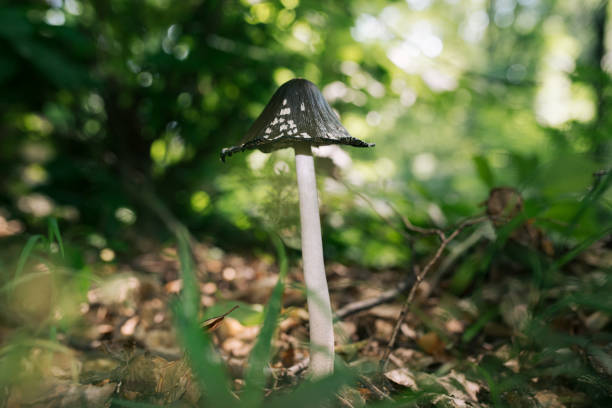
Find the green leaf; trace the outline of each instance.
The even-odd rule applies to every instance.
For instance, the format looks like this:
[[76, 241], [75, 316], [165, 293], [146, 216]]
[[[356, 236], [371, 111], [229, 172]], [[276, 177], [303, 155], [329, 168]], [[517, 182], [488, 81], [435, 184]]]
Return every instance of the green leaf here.
[[495, 184], [495, 178], [492, 170], [488, 161], [483, 155], [477, 155], [472, 157], [477, 173], [479, 177], [487, 187], [492, 188]]
[[177, 234], [181, 272], [183, 283], [183, 292], [180, 300], [172, 302], [171, 306], [174, 313], [179, 338], [184, 348], [194, 375], [201, 389], [212, 406], [227, 407], [236, 405], [236, 400], [232, 397], [229, 386], [229, 380], [221, 359], [214, 348], [211, 339], [200, 326], [198, 317], [199, 295], [198, 285], [194, 273], [187, 232], [181, 227]]
[[58, 223], [56, 218], [53, 217], [48, 219], [48, 239], [51, 244], [54, 237], [59, 246], [60, 252], [63, 258], [65, 257], [64, 248], [61, 235], [59, 228]]
[[590, 246], [595, 242], [600, 239], [612, 233], [612, 227], [609, 227], [597, 233], [592, 235], [584, 240], [571, 250], [551, 265], [548, 273], [551, 273], [564, 265], [569, 262]]
[[481, 258], [481, 253], [475, 253], [475, 254], [468, 256], [457, 269], [453, 275], [449, 288], [453, 294], [459, 295], [463, 293], [472, 283], [478, 271], [478, 263]]
[[10, 41], [14, 41], [20, 38], [29, 36], [34, 32], [34, 28], [28, 19], [26, 14], [23, 10], [16, 8], [3, 7], [0, 11], [0, 36]]
[[575, 213], [570, 222], [566, 228], [565, 233], [566, 237], [570, 235], [578, 224], [579, 221], [588, 209], [590, 207], [595, 204], [612, 183], [612, 172], [609, 171], [602, 176], [596, 179], [596, 181], [593, 187], [582, 200], [578, 209]]
[[287, 257], [285, 251], [284, 245], [278, 236], [273, 235], [273, 241], [276, 247], [280, 273], [269, 302], [268, 308], [261, 331], [258, 337], [257, 341], [250, 354], [248, 367], [245, 378], [246, 385], [242, 399], [246, 407], [256, 407], [262, 402], [266, 379], [264, 372], [264, 368], [268, 364], [271, 357], [271, 351], [272, 339], [277, 326], [277, 321], [280, 314], [284, 284], [284, 279], [286, 275], [288, 267]]
[[38, 234], [29, 238], [20, 255], [18, 260], [17, 267], [14, 277], [14, 279], [18, 279], [22, 273], [26, 262], [38, 241], [44, 239], [43, 235]]
[[483, 329], [485, 325], [499, 314], [499, 309], [496, 307], [492, 307], [479, 317], [479, 318], [473, 325], [466, 329], [462, 337], [462, 342], [466, 343], [470, 341]]
[[340, 364], [336, 364], [335, 370], [333, 374], [315, 381], [308, 381], [299, 386], [298, 388], [289, 394], [266, 401], [265, 408], [305, 408], [326, 406], [325, 403], [334, 397], [337, 392], [344, 386], [353, 382], [355, 377], [353, 373]]

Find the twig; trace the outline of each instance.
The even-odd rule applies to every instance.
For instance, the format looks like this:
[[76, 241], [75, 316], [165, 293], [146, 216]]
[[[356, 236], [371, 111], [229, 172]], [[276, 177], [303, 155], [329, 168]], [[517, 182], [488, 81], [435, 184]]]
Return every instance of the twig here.
[[[336, 317], [340, 320], [357, 313], [391, 301], [398, 297], [401, 294], [407, 291], [414, 284], [414, 275], [408, 273], [406, 277], [396, 288], [385, 291], [377, 297], [352, 302], [344, 306], [336, 312]], [[408, 243], [410, 254], [413, 254], [414, 238], [408, 235], [406, 239]], [[414, 257], [410, 255], [408, 271], [412, 271], [414, 266]]]
[[396, 298], [401, 294], [407, 291], [411, 286], [414, 281], [414, 277], [412, 275], [411, 278], [400, 283], [396, 288], [385, 291], [380, 296], [373, 298], [365, 299], [349, 303], [341, 308], [336, 312], [336, 316], [340, 320], [357, 313], [388, 302]]
[[479, 216], [463, 221], [447, 238], [441, 230], [438, 234], [441, 238], [444, 237], [440, 245], [432, 259], [426, 264], [422, 271], [415, 270], [416, 280], [411, 289], [403, 305], [399, 316], [394, 327], [391, 337], [385, 351], [381, 364], [383, 372], [388, 363], [389, 356], [395, 344], [399, 330], [414, 299], [417, 290], [420, 284], [433, 266], [440, 258], [445, 248], [453, 239], [457, 237], [462, 230], [467, 227], [484, 221], [490, 219], [486, 216]]
[[[401, 220], [407, 230], [423, 235], [438, 235], [442, 242], [445, 238], [445, 234], [441, 229], [433, 228], [425, 228], [413, 225], [405, 216], [404, 217], [394, 205], [389, 202], [384, 201]], [[362, 198], [379, 217], [388, 225], [407, 239], [412, 239], [412, 236], [405, 231], [399, 228], [387, 217], [378, 210], [371, 199], [364, 193], [354, 190], [348, 184], [344, 183], [344, 185], [348, 190]]]
[[307, 357], [292, 366], [287, 368], [287, 369], [280, 370], [282, 374], [284, 374], [288, 376], [296, 376], [307, 368], [308, 368], [310, 361], [310, 359], [311, 358]]
[[431, 273], [428, 280], [431, 287], [436, 287], [440, 280], [453, 265], [458, 258], [459, 258], [472, 247], [479, 242], [486, 234], [486, 226], [479, 226], [473, 233], [451, 248], [434, 272]]
[[[437, 228], [425, 228], [419, 227], [410, 222], [410, 220], [402, 215], [394, 205], [386, 201], [385, 202], [401, 220], [407, 230], [423, 235], [437, 235], [442, 242], [444, 239], [444, 231]], [[352, 189], [346, 182], [344, 185], [348, 190], [357, 195], [370, 206], [370, 207], [376, 214], [381, 219], [388, 225], [407, 239], [412, 239], [412, 235], [406, 233], [403, 229], [399, 228], [388, 218], [377, 209], [372, 199], [363, 193]]]
[[369, 378], [364, 375], [360, 375], [360, 380], [372, 391], [380, 397], [378, 398], [385, 399], [390, 401], [394, 401], [389, 395], [381, 390], [375, 385], [372, 382]]
[[354, 408], [354, 407], [350, 401], [339, 393], [337, 393], [336, 396], [342, 405], [349, 408]]
[[[406, 217], [395, 208], [391, 203], [387, 203], [393, 211], [402, 221], [406, 230], [423, 235], [437, 235], [441, 242], [434, 255], [421, 271], [415, 265], [409, 269], [414, 270], [415, 280], [403, 305], [399, 316], [394, 327], [392, 334], [385, 351], [381, 364], [383, 371], [387, 366], [390, 354], [395, 344], [399, 330], [414, 299], [417, 289], [428, 273], [440, 258], [448, 244], [461, 233], [463, 229], [490, 219], [493, 217], [482, 215], [467, 219], [459, 224], [451, 234], [447, 236], [443, 230], [438, 228], [424, 228], [416, 226]], [[400, 284], [397, 288], [386, 292], [377, 298], [368, 300], [359, 301], [348, 305], [341, 309], [337, 314], [340, 318], [377, 305], [392, 299], [408, 288]], [[398, 229], [392, 221], [378, 210], [370, 198], [366, 195], [358, 191], [353, 190], [348, 184], [344, 183], [345, 187], [350, 191], [362, 198], [383, 221], [406, 238], [411, 245], [414, 238], [404, 230]]]
[[445, 237], [444, 233], [441, 229], [433, 228], [424, 228], [416, 226], [410, 222], [410, 220], [400, 213], [394, 205], [390, 203], [387, 203], [394, 212], [402, 221], [406, 229], [424, 235], [438, 235], [441, 241], [444, 241]]

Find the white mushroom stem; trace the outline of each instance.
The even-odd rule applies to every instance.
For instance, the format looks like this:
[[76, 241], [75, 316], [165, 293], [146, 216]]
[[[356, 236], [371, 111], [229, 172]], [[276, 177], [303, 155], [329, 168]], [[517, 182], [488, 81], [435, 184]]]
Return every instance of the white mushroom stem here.
[[296, 169], [299, 194], [302, 246], [304, 277], [306, 285], [310, 325], [310, 369], [313, 377], [321, 377], [332, 373], [334, 361], [334, 339], [331, 306], [325, 272], [324, 265], [317, 189], [313, 157], [310, 145], [295, 147]]

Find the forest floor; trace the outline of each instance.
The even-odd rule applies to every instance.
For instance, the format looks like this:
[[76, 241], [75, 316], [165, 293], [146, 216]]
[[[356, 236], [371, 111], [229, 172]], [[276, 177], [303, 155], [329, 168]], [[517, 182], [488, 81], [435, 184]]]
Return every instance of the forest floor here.
[[[449, 294], [449, 279], [443, 277], [438, 284], [427, 279], [422, 282], [400, 327], [394, 346], [381, 371], [381, 366], [407, 291], [394, 299], [352, 314], [348, 310], [362, 300], [382, 298], [387, 292], [412, 279], [406, 270], [372, 270], [330, 262], [327, 269], [333, 309], [342, 317], [335, 323], [337, 355], [350, 366], [360, 367], [361, 373], [355, 386], [338, 395], [335, 405], [352, 407], [375, 401], [427, 394], [429, 403], [435, 406], [590, 407], [590, 395], [560, 379], [561, 373], [542, 369], [543, 354], [521, 345], [530, 341], [523, 330], [529, 311], [530, 280], [524, 271], [514, 270], [508, 265], [493, 270], [479, 288], [478, 295], [458, 296]], [[74, 406], [84, 402], [86, 406], [108, 406], [117, 399], [148, 402], [163, 405], [194, 406], [201, 396], [181, 351], [168, 302], [181, 292], [180, 268], [176, 248], [166, 247], [158, 253], [144, 254], [129, 264], [107, 265], [100, 271], [102, 277], [87, 293], [88, 301], [80, 305], [78, 324], [56, 337], [60, 345], [36, 339], [24, 358], [42, 377], [3, 388], [3, 406]], [[198, 244], [194, 249], [205, 322], [202, 329], [210, 333], [233, 381], [234, 393], [239, 397], [248, 356], [259, 332], [265, 305], [278, 278], [278, 269], [272, 257], [227, 253], [213, 245]], [[269, 373], [267, 395], [273, 395], [298, 384], [305, 375], [308, 353], [308, 317], [300, 265], [289, 268]], [[556, 329], [567, 335], [594, 336], [610, 324], [609, 316], [598, 311], [587, 313], [575, 309], [553, 322]], [[581, 255], [573, 268], [584, 279], [597, 279], [603, 268], [610, 268], [612, 253], [610, 243], [598, 242]], [[565, 351], [588, 363], [597, 371], [612, 378], [609, 363], [612, 353], [597, 359], [585, 352], [586, 346]], [[4, 326], [0, 332], [2, 339], [10, 338], [12, 329]], [[490, 308], [483, 311], [476, 298], [485, 298]], [[550, 296], [563, 296], [561, 291]]]

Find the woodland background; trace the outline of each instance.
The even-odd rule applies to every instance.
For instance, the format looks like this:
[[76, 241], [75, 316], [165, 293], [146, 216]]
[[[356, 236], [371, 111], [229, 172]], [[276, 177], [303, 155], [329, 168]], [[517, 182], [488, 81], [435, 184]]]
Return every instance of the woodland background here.
[[[320, 1], [21, 0], [0, 3], [0, 406], [146, 406], [150, 404], [259, 404], [265, 389], [266, 404], [297, 405], [304, 395], [341, 406], [512, 406], [586, 407], [612, 405], [612, 239], [611, 183], [612, 143], [612, 5], [606, 0], [492, 0]], [[324, 248], [334, 310], [396, 290], [387, 302], [352, 315], [338, 316], [338, 354], [348, 367], [323, 384], [310, 382], [299, 367], [307, 352], [307, 314], [304, 302], [293, 151], [245, 152], [220, 162], [220, 148], [237, 144], [277, 87], [295, 76], [317, 83], [351, 135], [377, 145], [370, 149], [330, 147], [316, 151]], [[487, 219], [464, 228], [440, 253], [411, 300], [385, 369], [377, 368], [414, 280], [441, 247], [435, 233], [424, 234], [416, 226], [452, 233], [462, 221], [484, 215]], [[266, 365], [269, 378], [249, 383], [247, 357], [258, 335], [274, 347], [250, 362]], [[219, 316], [238, 305], [227, 317], [200, 330], [192, 323]], [[284, 296], [272, 294], [279, 274], [284, 275]], [[201, 351], [216, 348], [223, 360]]]

